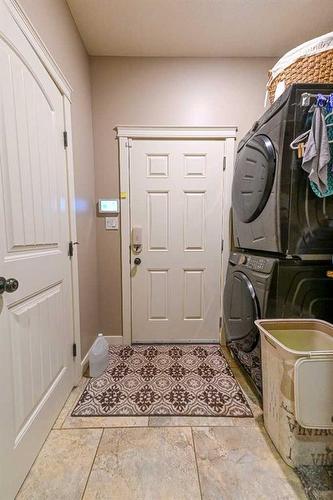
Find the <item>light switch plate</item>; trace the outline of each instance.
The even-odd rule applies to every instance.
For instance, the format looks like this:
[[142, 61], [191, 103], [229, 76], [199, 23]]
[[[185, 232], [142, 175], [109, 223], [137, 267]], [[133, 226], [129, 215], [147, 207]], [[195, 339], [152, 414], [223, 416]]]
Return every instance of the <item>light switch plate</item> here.
[[105, 229], [108, 230], [118, 230], [119, 228], [119, 224], [118, 217], [105, 217]]

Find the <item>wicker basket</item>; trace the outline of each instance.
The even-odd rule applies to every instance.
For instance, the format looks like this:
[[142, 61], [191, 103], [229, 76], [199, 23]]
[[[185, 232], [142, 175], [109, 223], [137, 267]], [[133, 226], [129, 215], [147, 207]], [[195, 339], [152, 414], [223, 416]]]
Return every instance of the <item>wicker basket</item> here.
[[293, 83], [333, 83], [333, 49], [325, 51], [309, 56], [302, 57], [297, 60], [286, 68], [273, 79], [272, 78], [271, 74], [269, 74], [269, 80], [267, 87], [270, 102], [273, 103], [275, 95], [275, 91], [278, 83], [284, 81], [286, 88]]

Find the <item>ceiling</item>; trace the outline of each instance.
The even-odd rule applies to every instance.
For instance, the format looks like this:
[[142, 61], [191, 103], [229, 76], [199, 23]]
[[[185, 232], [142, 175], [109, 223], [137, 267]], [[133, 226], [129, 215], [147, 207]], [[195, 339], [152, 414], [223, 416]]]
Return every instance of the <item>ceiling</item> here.
[[305, 41], [333, 30], [333, 0], [67, 0], [73, 16], [89, 54], [97, 56], [157, 56], [224, 57], [273, 57], [280, 56], [290, 49]]

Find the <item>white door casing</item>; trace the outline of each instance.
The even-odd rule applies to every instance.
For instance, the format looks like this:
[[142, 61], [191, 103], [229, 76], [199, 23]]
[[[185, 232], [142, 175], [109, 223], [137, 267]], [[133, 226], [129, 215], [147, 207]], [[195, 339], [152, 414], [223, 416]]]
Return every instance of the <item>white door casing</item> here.
[[[73, 195], [71, 152], [65, 150], [63, 140], [64, 125], [69, 126], [69, 102], [60, 89], [58, 77], [57, 86], [47, 70], [50, 59], [14, 1], [0, 0], [0, 242], [0, 276], [17, 279], [20, 283], [17, 292], [0, 294], [0, 378], [2, 382], [0, 401], [0, 489], [2, 497], [9, 500], [13, 498], [30, 467], [77, 377], [77, 364], [73, 359], [74, 328], [78, 328], [78, 310], [74, 311], [73, 302], [77, 303], [77, 281], [76, 256], [72, 263], [68, 257], [68, 242], [75, 234], [74, 215], [71, 211]], [[42, 61], [32, 46], [34, 41], [45, 55]]]
[[[219, 320], [221, 313], [221, 291], [224, 281], [230, 243], [229, 224], [230, 196], [235, 128], [214, 129], [152, 128], [140, 128], [131, 129], [120, 126], [117, 130], [119, 139], [121, 189], [123, 316], [124, 342], [219, 342]], [[142, 226], [143, 242], [142, 252], [137, 255], [130, 248], [130, 228]], [[134, 266], [134, 257], [141, 258], [141, 265]], [[224, 238], [224, 252], [221, 256], [221, 243]]]

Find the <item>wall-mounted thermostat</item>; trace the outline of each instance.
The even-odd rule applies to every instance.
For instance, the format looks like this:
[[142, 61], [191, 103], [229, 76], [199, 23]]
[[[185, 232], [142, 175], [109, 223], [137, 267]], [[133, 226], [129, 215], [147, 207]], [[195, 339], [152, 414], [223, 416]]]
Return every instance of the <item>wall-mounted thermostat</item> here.
[[106, 214], [104, 215], [111, 214], [118, 214], [119, 212], [119, 200], [117, 199], [99, 199], [98, 204], [98, 213], [101, 215]]

